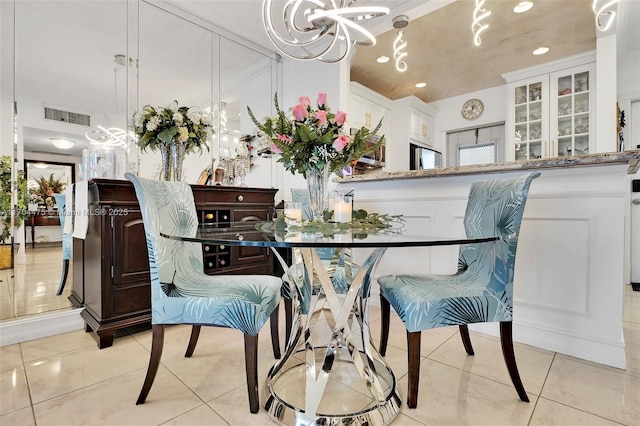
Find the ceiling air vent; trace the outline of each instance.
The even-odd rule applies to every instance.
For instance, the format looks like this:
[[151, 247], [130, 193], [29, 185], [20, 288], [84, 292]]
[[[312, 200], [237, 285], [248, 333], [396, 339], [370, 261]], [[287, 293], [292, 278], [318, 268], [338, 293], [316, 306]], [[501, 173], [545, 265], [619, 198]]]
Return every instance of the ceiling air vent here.
[[66, 122], [68, 123], [81, 125], [89, 127], [91, 126], [90, 119], [90, 115], [88, 115], [66, 111], [51, 108], [47, 107], [44, 107], [44, 118], [50, 120], [61, 122]]

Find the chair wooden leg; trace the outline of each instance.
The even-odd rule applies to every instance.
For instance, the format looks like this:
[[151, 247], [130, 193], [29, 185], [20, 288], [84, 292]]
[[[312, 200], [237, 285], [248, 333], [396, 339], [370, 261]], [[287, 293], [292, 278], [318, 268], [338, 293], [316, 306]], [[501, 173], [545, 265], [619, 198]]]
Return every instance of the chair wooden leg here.
[[460, 334], [462, 339], [463, 344], [467, 354], [470, 355], [474, 355], [474, 352], [470, 338], [470, 337], [467, 324], [461, 324], [463, 325], [459, 325]]
[[530, 402], [521, 380], [516, 363], [512, 335], [512, 321], [506, 321], [504, 322], [500, 322], [500, 333], [502, 350], [506, 365], [513, 384], [521, 400], [525, 402]]
[[379, 353], [383, 356], [385, 356], [388, 342], [390, 322], [390, 304], [382, 294], [380, 295], [381, 315], [381, 330], [379, 346]]
[[293, 299], [284, 299], [285, 317], [285, 351], [289, 341], [293, 322]]
[[411, 332], [407, 331], [408, 361], [408, 389], [407, 404], [409, 408], [416, 408], [417, 404], [420, 369], [420, 356], [421, 332]]
[[64, 259], [62, 265], [62, 269], [61, 278], [58, 289], [56, 293], [57, 297], [61, 295], [64, 289], [66, 282], [68, 274], [69, 268], [69, 259]]
[[259, 409], [258, 384], [257, 355], [258, 357], [258, 336], [253, 336], [245, 334], [244, 336], [245, 350], [245, 358], [246, 374], [248, 395], [251, 413], [257, 413]]
[[164, 336], [164, 324], [153, 324], [152, 329], [152, 346], [149, 364], [145, 380], [142, 389], [136, 402], [136, 406], [144, 403], [151, 388], [153, 383], [159, 366], [163, 348]]
[[184, 356], [188, 358], [191, 357], [195, 350], [201, 329], [201, 326], [195, 325], [193, 325], [192, 328], [189, 344]]
[[270, 317], [270, 329], [272, 345], [274, 357], [276, 359], [280, 359], [281, 355], [279, 341], [279, 305], [272, 313]]

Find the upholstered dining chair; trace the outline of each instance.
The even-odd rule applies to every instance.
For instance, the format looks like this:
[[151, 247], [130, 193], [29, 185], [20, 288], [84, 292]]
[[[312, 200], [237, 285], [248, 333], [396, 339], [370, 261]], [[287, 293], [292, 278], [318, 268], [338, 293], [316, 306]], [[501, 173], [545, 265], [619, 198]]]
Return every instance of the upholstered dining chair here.
[[56, 295], [60, 296], [64, 289], [68, 275], [70, 259], [72, 258], [72, 252], [73, 242], [72, 233], [65, 232], [66, 210], [66, 194], [53, 194], [54, 199], [58, 210], [59, 218], [62, 234], [62, 269], [60, 281]]
[[124, 176], [133, 183], [140, 206], [146, 237], [151, 280], [152, 340], [151, 356], [145, 380], [136, 404], [144, 403], [153, 383], [161, 358], [164, 335], [164, 325], [169, 324], [189, 324], [193, 326], [185, 357], [191, 357], [197, 344], [201, 326], [231, 327], [244, 333], [245, 362], [250, 412], [255, 413], [259, 410], [257, 361], [258, 349], [258, 334], [267, 320], [271, 318], [272, 344], [275, 358], [280, 358], [277, 321], [278, 309], [282, 282], [280, 278], [264, 275], [206, 275], [203, 271], [202, 251], [199, 244], [168, 239], [160, 236], [161, 232], [181, 236], [195, 236], [198, 224], [193, 194], [188, 184], [180, 182], [164, 182], [140, 178], [128, 173]]
[[485, 243], [460, 246], [457, 272], [452, 275], [388, 275], [379, 277], [382, 318], [380, 345], [380, 353], [385, 356], [388, 339], [390, 315], [391, 305], [406, 326], [407, 334], [409, 377], [407, 404], [411, 408], [415, 408], [417, 404], [420, 363], [420, 349], [421, 331], [444, 326], [458, 325], [464, 347], [468, 355], [474, 355], [467, 325], [471, 323], [499, 322], [502, 351], [510, 377], [521, 401], [530, 402], [517, 370], [512, 338], [513, 290], [514, 270], [519, 231], [531, 181], [539, 176], [539, 171], [515, 178], [473, 182], [471, 186], [463, 224], [468, 238], [479, 237], [501, 236], [501, 240]]

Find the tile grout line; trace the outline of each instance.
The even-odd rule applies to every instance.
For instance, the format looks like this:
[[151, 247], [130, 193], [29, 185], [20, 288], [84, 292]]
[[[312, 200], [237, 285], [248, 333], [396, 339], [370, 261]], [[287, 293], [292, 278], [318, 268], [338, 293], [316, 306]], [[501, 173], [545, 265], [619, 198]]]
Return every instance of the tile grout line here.
[[549, 365], [549, 367], [545, 375], [545, 377], [541, 386], [539, 394], [537, 398], [530, 416], [529, 421], [527, 424], [529, 426], [531, 423], [536, 412], [537, 407], [538, 403], [542, 397], [542, 394], [549, 375], [554, 362], [558, 353], [554, 352], [553, 355], [552, 359]]
[[[31, 411], [34, 424], [37, 426], [37, 423], [33, 401], [30, 383], [29, 383], [27, 371], [24, 359], [22, 344], [21, 343], [17, 345], [19, 345], [20, 355], [25, 383], [27, 387], [28, 394]], [[16, 411], [18, 410], [13, 410]]]

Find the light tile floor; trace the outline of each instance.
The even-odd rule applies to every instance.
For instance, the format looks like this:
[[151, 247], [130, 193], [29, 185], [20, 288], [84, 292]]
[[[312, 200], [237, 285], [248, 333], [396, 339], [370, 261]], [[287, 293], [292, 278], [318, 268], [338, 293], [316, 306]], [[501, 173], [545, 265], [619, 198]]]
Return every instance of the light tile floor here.
[[[0, 424], [4, 426], [20, 425], [273, 425], [264, 409], [255, 415], [249, 414], [244, 377], [243, 340], [237, 331], [204, 327], [194, 356], [190, 359], [182, 357], [189, 337], [189, 327], [173, 325], [166, 333], [162, 363], [146, 404], [136, 407], [135, 402], [145, 375], [151, 341], [151, 331], [143, 331], [116, 338], [113, 347], [99, 350], [91, 337], [82, 330], [0, 348]], [[640, 292], [634, 292], [626, 286], [624, 327], [628, 368], [621, 370], [518, 344], [516, 354], [522, 378], [531, 400], [529, 404], [520, 402], [508, 377], [497, 338], [471, 333], [476, 356], [466, 357], [456, 328], [438, 329], [422, 333], [422, 362], [418, 409], [408, 409], [405, 405], [393, 425], [567, 425], [640, 425], [640, 322], [637, 314], [640, 310]], [[406, 393], [406, 348], [404, 327], [393, 313], [390, 343], [386, 359], [398, 377], [402, 395]], [[268, 329], [260, 336], [259, 373], [263, 380], [274, 359], [271, 351]], [[379, 310], [372, 307], [370, 316], [373, 335], [377, 338], [379, 331]], [[259, 390], [264, 401], [264, 379]]]
[[14, 264], [14, 280], [10, 279], [10, 270], [0, 271], [0, 319], [11, 319], [71, 308], [71, 304], [68, 299], [73, 285], [73, 269], [71, 264], [63, 293], [59, 296], [55, 296], [60, 280], [62, 268], [62, 245], [39, 245], [32, 249], [29, 243], [26, 248], [26, 264]]

